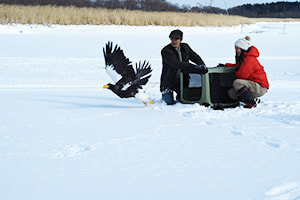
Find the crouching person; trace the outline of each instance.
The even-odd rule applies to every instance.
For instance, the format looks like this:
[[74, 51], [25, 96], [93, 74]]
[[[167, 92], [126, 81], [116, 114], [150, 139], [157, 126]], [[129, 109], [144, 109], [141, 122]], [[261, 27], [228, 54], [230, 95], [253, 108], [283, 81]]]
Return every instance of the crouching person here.
[[[173, 30], [169, 36], [171, 43], [164, 47], [161, 52], [162, 58], [162, 66], [163, 64], [162, 70], [160, 86], [160, 90], [162, 94], [162, 99], [167, 105], [171, 105], [177, 103], [174, 100], [173, 93], [174, 91], [177, 95], [176, 99], [180, 101], [180, 71], [187, 75], [190, 73], [195, 73], [204, 74], [208, 72], [208, 70], [200, 56], [192, 50], [188, 44], [182, 42], [183, 36], [183, 32], [179, 30]], [[189, 63], [189, 61], [195, 62], [195, 64]]]
[[263, 66], [259, 62], [256, 57], [259, 57], [259, 52], [256, 47], [250, 45], [250, 38], [247, 36], [236, 41], [235, 45], [236, 57], [235, 55], [236, 63], [234, 64], [226, 63], [225, 66], [228, 67], [238, 67], [238, 70], [235, 75], [237, 77], [233, 83], [233, 89], [228, 91], [228, 95], [233, 99], [238, 99], [246, 104], [244, 107], [249, 108], [256, 107], [257, 103], [255, 98], [260, 97], [267, 93], [268, 89], [269, 89], [269, 85], [266, 73]]

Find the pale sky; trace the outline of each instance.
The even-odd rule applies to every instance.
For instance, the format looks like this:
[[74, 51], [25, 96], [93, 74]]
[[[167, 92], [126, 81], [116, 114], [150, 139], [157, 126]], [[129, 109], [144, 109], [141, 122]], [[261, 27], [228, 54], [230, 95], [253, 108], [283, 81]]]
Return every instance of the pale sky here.
[[[180, 6], [184, 4], [192, 6], [197, 6], [200, 4], [204, 6], [210, 6], [222, 8], [224, 9], [233, 7], [241, 5], [250, 3], [251, 4], [260, 3], [264, 3], [279, 2], [276, 0], [167, 0], [168, 2], [177, 4]], [[280, 1], [293, 2], [294, 2], [298, 0], [291, 0], [285, 1], [287, 0], [282, 0]], [[298, 1], [299, 2], [299, 0]]]

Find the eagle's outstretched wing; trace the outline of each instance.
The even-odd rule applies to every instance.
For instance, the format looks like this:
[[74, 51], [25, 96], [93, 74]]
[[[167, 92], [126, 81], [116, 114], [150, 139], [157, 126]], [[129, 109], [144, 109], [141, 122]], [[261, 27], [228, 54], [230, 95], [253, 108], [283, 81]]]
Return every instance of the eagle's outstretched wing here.
[[136, 62], [136, 72], [135, 79], [147, 78], [145, 76], [149, 74], [149, 78], [151, 76], [150, 73], [152, 72], [151, 65], [145, 60], [143, 63], [141, 62], [140, 61], [138, 66]]
[[150, 72], [151, 73], [152, 72], [151, 65], [150, 66], [149, 62], [144, 61], [143, 63], [141, 62], [140, 61], [138, 65], [136, 62], [136, 71], [135, 78], [131, 84], [132, 85], [128, 88], [128, 92], [138, 91], [138, 89], [142, 89], [142, 85], [145, 85], [148, 81], [151, 76]]
[[136, 71], [135, 78], [132, 84], [145, 85], [148, 81], [151, 76], [150, 72], [151, 73], [152, 72], [151, 65], [150, 66], [149, 62], [144, 61], [143, 63], [141, 62], [140, 61], [138, 65], [136, 62]]
[[117, 45], [113, 48], [113, 44], [112, 42], [108, 42], [103, 50], [103, 52], [105, 60], [105, 67], [107, 72], [115, 83], [119, 81], [121, 79], [126, 79], [126, 81], [133, 81], [135, 77], [135, 73], [131, 63], [128, 58], [126, 58], [124, 54], [122, 49]]

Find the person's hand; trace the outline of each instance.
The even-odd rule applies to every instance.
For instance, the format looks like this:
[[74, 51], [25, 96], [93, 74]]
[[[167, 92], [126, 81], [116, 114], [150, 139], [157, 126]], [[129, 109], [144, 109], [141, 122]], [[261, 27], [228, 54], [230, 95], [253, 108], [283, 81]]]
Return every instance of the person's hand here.
[[225, 64], [220, 63], [216, 66], [219, 67], [225, 67]]
[[201, 74], [206, 74], [208, 72], [208, 68], [203, 64], [199, 65], [196, 65], [196, 67], [197, 71]]

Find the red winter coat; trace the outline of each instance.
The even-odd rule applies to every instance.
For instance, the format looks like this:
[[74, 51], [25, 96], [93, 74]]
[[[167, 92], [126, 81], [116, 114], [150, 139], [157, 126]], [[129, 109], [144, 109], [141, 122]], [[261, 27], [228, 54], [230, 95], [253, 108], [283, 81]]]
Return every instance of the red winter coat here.
[[261, 86], [269, 89], [269, 84], [267, 78], [265, 70], [264, 72], [264, 67], [261, 65], [257, 59], [258, 56], [259, 58], [259, 53], [256, 47], [252, 46], [249, 52], [245, 52], [244, 54], [245, 62], [243, 62], [240, 66], [240, 67], [236, 64], [226, 63], [225, 66], [228, 67], [239, 67], [239, 68], [235, 75], [237, 79], [241, 79], [253, 81], [259, 83]]

